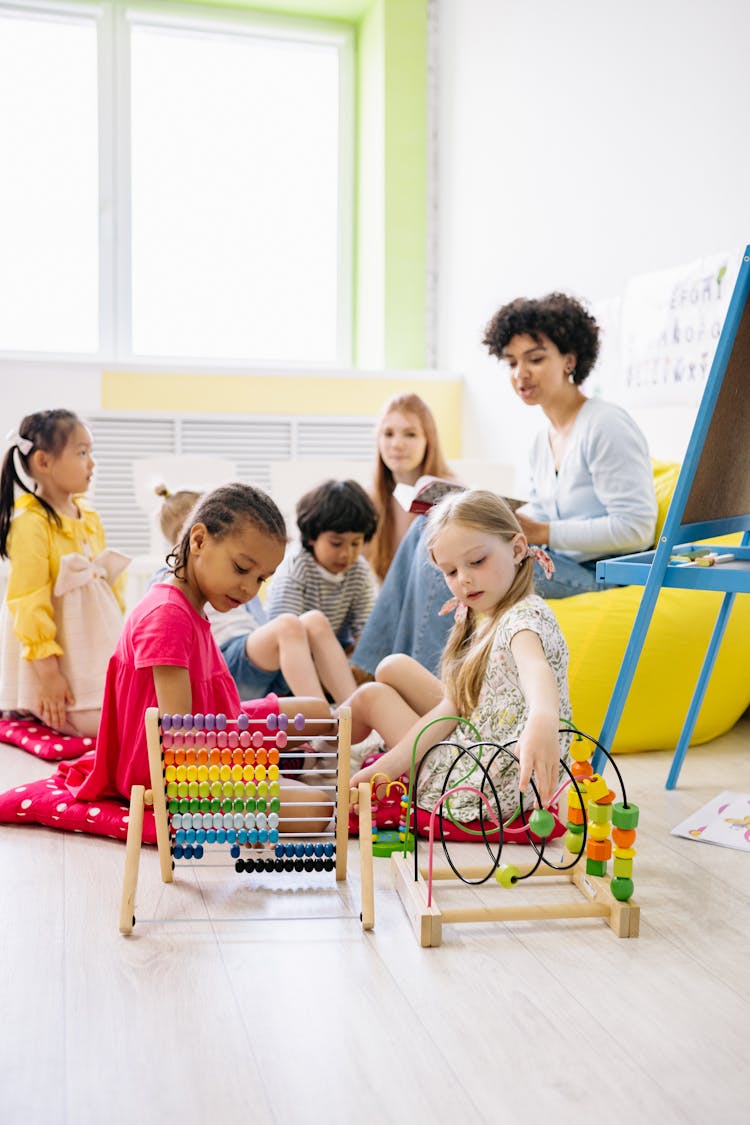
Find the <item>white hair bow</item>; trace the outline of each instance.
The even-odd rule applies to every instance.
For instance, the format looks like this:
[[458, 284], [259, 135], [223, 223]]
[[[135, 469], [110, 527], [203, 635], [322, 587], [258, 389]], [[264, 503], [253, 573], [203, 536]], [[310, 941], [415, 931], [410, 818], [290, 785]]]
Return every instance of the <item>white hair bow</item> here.
[[23, 456], [27, 456], [33, 448], [33, 442], [29, 439], [21, 437], [17, 430], [10, 430], [6, 436], [6, 441], [9, 447], [16, 446]]

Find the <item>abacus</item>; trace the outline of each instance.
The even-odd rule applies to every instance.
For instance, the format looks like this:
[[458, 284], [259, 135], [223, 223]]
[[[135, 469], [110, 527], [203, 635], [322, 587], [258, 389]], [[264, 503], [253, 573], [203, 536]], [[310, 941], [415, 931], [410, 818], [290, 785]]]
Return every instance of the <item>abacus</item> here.
[[[416, 798], [420, 769], [439, 747], [452, 746], [458, 754], [430, 816], [427, 866], [420, 866], [417, 847], [409, 860], [405, 848], [390, 857], [394, 882], [421, 947], [440, 946], [443, 924], [450, 923], [603, 917], [618, 937], [638, 937], [640, 909], [632, 900], [634, 843], [639, 814], [638, 807], [627, 800], [622, 776], [605, 747], [570, 724], [559, 734], [576, 736], [570, 746], [571, 766], [560, 760], [564, 779], [549, 803], [553, 804], [567, 790], [567, 823], [561, 860], [553, 862], [545, 852], [556, 825], [554, 814], [543, 808], [533, 779], [531, 785], [538, 806], [527, 818], [521, 795], [517, 811], [503, 823], [499, 798], [489, 771], [500, 754], [519, 762], [509, 745], [479, 741], [467, 747], [453, 742], [440, 742], [424, 756], [412, 778], [408, 799], [410, 816], [416, 825]], [[433, 882], [441, 881], [480, 886], [494, 877], [505, 895], [521, 882], [555, 875], [573, 885], [581, 895], [577, 901], [482, 905], [441, 910], [436, 903]], [[451, 820], [450, 797], [458, 792], [469, 792], [477, 796], [478, 841], [484, 845], [490, 857], [489, 869], [471, 865], [460, 869], [451, 856], [445, 834], [445, 822]], [[535, 860], [524, 866], [502, 863], [503, 842], [512, 823], [520, 827], [524, 842], [534, 848]], [[601, 775], [595, 774], [590, 760], [595, 748], [601, 751], [616, 772], [622, 797], [620, 802]], [[436, 831], [448, 865], [436, 868], [433, 856]], [[608, 861], [613, 857], [612, 879], [608, 876]], [[514, 828], [514, 837], [518, 842], [518, 828]]]
[[[346, 879], [347, 864], [351, 711], [343, 706], [335, 718], [319, 720], [273, 714], [262, 720], [250, 719], [243, 713], [233, 719], [220, 714], [168, 715], [149, 707], [145, 719], [151, 789], [136, 784], [131, 791], [125, 865], [119, 923], [120, 933], [129, 934], [135, 925], [135, 904], [145, 808], [153, 807], [161, 880], [171, 884], [175, 868], [217, 858], [220, 864], [241, 875], [334, 872], [337, 882]], [[295, 830], [292, 818], [282, 819], [283, 782], [300, 780], [300, 746], [306, 737], [301, 732], [316, 723], [324, 724], [329, 752], [320, 754], [316, 766], [316, 787], [326, 798], [309, 817], [322, 820], [330, 805], [330, 820], [324, 831], [304, 834]], [[372, 872], [370, 787], [364, 783], [357, 794], [364, 833], [360, 848], [361, 888], [361, 920], [364, 930], [374, 926], [374, 897]], [[297, 801], [296, 810], [306, 807]]]

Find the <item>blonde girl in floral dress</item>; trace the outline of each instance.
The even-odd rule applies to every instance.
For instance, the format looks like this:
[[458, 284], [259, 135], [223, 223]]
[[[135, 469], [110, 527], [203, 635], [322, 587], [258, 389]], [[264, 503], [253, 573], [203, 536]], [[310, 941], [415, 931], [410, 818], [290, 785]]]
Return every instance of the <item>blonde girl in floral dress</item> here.
[[[560, 759], [566, 755], [568, 737], [559, 730], [571, 713], [567, 679], [568, 648], [548, 603], [533, 593], [533, 561], [546, 562], [545, 553], [530, 547], [513, 513], [503, 500], [487, 491], [475, 490], [451, 494], [434, 507], [428, 519], [426, 542], [432, 561], [442, 573], [452, 596], [442, 611], [455, 611], [456, 619], [446, 647], [439, 680], [410, 657], [398, 654], [385, 658], [377, 668], [375, 683], [361, 685], [351, 698], [354, 741], [362, 739], [375, 728], [390, 748], [382, 757], [353, 776], [352, 787], [380, 772], [395, 778], [410, 770], [415, 737], [428, 725], [417, 744], [416, 763], [444, 740], [458, 745], [445, 745], [430, 754], [419, 774], [417, 825], [424, 829], [435, 804], [445, 790], [464, 781], [472, 761], [457, 748], [481, 741], [511, 745], [520, 765], [507, 754], [497, 754], [488, 772], [506, 818], [512, 815], [533, 777], [543, 806], [551, 800], [561, 774]], [[477, 794], [465, 790], [450, 797], [450, 838], [476, 838], [481, 808]], [[482, 788], [480, 775], [464, 783]], [[472, 729], [457, 721], [457, 716], [470, 721]], [[485, 761], [494, 753], [484, 750]]]

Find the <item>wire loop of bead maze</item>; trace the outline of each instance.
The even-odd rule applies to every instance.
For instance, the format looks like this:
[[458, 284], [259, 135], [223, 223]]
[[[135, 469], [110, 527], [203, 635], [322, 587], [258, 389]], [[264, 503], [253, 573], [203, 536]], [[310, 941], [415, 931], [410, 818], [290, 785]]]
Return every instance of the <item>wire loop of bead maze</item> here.
[[[632, 900], [634, 844], [639, 815], [638, 806], [627, 801], [623, 778], [608, 751], [597, 740], [568, 724], [559, 734], [576, 736], [570, 747], [571, 767], [563, 757], [560, 764], [564, 778], [550, 802], [551, 806], [567, 789], [567, 821], [562, 858], [554, 863], [545, 853], [548, 838], [555, 829], [555, 817], [542, 806], [533, 778], [531, 784], [537, 806], [527, 818], [521, 794], [518, 807], [505, 822], [490, 770], [502, 754], [519, 763], [509, 744], [478, 742], [468, 746], [445, 741], [431, 748], [412, 773], [406, 829], [415, 823], [420, 772], [431, 754], [447, 746], [457, 752], [430, 817], [427, 866], [420, 866], [417, 845], [411, 861], [405, 848], [390, 857], [395, 885], [421, 947], [440, 946], [443, 924], [450, 923], [603, 917], [618, 937], [638, 937], [641, 908]], [[485, 905], [441, 910], [435, 901], [433, 882], [460, 882], [474, 887], [487, 883], [493, 875], [505, 893], [523, 881], [556, 875], [576, 887], [582, 897], [577, 901]], [[451, 814], [450, 798], [466, 790], [477, 797], [478, 838], [490, 856], [490, 867], [457, 865], [450, 853], [445, 822], [458, 823]], [[536, 859], [523, 866], [503, 863], [501, 856], [510, 829], [514, 840], [532, 846]], [[622, 797], [619, 803], [601, 775], [594, 773], [590, 760], [595, 749], [600, 750], [616, 772]], [[437, 833], [448, 866], [435, 867], [433, 853]], [[613, 858], [612, 878], [608, 872], [608, 859]], [[585, 872], [580, 864], [585, 855]]]
[[[221, 866], [227, 867], [227, 848], [237, 874], [335, 871], [336, 882], [346, 880], [349, 806], [356, 794], [349, 791], [351, 709], [342, 706], [335, 718], [319, 720], [273, 714], [262, 720], [206, 714], [178, 716], [160, 715], [157, 708], [148, 708], [145, 718], [151, 788], [132, 786], [119, 925], [121, 933], [130, 934], [135, 924], [135, 905], [145, 809], [153, 806], [161, 880], [171, 884], [175, 867], [190, 866], [218, 853]], [[318, 834], [291, 831], [280, 818], [283, 782], [293, 783], [299, 777], [300, 745], [309, 735], [300, 733], [316, 723], [324, 724], [330, 751], [319, 754], [315, 767], [316, 788], [330, 796], [330, 826]], [[361, 906], [360, 921], [366, 931], [374, 926], [370, 786], [363, 783], [356, 793], [364, 835], [360, 848]], [[296, 802], [294, 808], [299, 811], [305, 805]]]

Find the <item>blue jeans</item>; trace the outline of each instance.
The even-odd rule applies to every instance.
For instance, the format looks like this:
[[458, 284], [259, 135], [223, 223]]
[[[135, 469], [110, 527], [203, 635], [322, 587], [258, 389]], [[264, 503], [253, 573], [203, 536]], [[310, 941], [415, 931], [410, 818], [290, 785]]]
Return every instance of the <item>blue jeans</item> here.
[[534, 586], [536, 594], [546, 599], [564, 598], [578, 594], [611, 588], [612, 584], [596, 583], [596, 560], [580, 563], [550, 549], [546, 552], [554, 563], [555, 569], [552, 578], [547, 580], [539, 563], [534, 562]]
[[404, 653], [410, 655], [437, 676], [444, 647], [453, 623], [453, 615], [438, 616], [440, 608], [451, 596], [442, 574], [434, 566], [428, 556], [423, 541], [425, 518], [420, 516], [413, 521], [395, 555], [378, 596], [351, 658], [352, 663], [373, 674], [381, 659], [394, 653]]
[[[443, 576], [431, 562], [423, 541], [425, 516], [415, 519], [398, 548], [351, 659], [353, 664], [373, 674], [380, 660], [393, 653], [406, 653], [437, 676], [443, 650], [454, 621], [453, 615], [438, 616], [440, 608], [451, 595]], [[576, 594], [608, 588], [595, 580], [596, 561], [577, 563], [555, 552], [548, 552], [556, 566], [554, 576], [548, 582], [541, 567], [535, 562], [535, 592], [545, 598], [565, 598]]]

